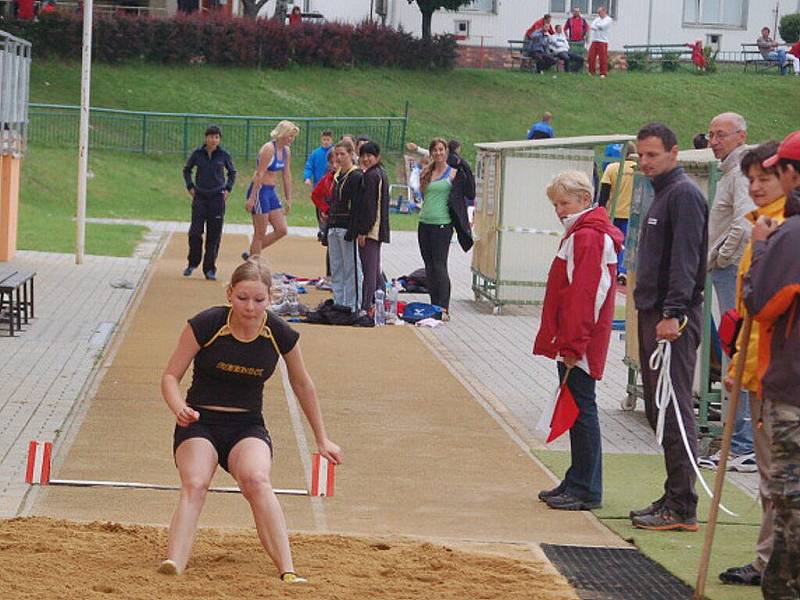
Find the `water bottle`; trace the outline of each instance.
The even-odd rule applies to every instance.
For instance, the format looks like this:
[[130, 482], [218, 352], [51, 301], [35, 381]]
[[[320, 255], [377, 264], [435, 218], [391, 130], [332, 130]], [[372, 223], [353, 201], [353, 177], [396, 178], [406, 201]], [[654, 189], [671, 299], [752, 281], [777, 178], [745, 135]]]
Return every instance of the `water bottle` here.
[[300, 304], [298, 298], [298, 293], [296, 284], [293, 280], [289, 283], [286, 297], [286, 301], [288, 304], [288, 311], [291, 316], [299, 316], [300, 312]]
[[374, 297], [375, 303], [374, 326], [384, 326], [386, 323], [385, 296], [386, 296], [384, 290], [379, 288], [375, 292]]
[[390, 320], [396, 320], [398, 313], [398, 303], [399, 285], [395, 279], [391, 279], [391, 285], [389, 288], [389, 316]]

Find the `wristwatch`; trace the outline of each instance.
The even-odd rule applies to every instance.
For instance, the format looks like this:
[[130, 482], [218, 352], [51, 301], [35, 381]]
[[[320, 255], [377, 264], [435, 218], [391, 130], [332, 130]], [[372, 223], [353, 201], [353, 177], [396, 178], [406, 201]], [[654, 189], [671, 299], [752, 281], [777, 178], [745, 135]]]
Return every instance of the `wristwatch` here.
[[682, 320], [684, 316], [682, 312], [672, 309], [673, 310], [667, 309], [662, 312], [662, 319], [675, 319]]

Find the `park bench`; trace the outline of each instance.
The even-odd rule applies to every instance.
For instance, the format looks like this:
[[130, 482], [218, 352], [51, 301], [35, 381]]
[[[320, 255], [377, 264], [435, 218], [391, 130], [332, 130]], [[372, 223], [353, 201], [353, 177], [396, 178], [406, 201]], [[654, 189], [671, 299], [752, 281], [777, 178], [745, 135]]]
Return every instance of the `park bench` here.
[[514, 68], [518, 65], [521, 70], [530, 70], [532, 67], [532, 63], [531, 59], [524, 51], [524, 40], [508, 40], [509, 54], [511, 61], [511, 68]]
[[36, 273], [31, 271], [22, 271], [9, 268], [0, 270], [0, 310], [1, 320], [8, 319], [8, 335], [14, 337], [16, 331], [21, 331], [23, 324], [28, 324], [29, 320], [34, 317], [34, 278]]
[[757, 72], [760, 69], [768, 69], [774, 67], [779, 67], [778, 61], [774, 60], [765, 59], [758, 48], [758, 44], [754, 43], [742, 43], [741, 46], [742, 61], [744, 65], [744, 71], [746, 72], [749, 66], [753, 66]]
[[692, 49], [685, 44], [649, 44], [645, 45], [623, 45], [629, 70], [648, 70], [654, 66], [661, 66], [662, 70], [675, 70], [678, 62], [691, 60]]

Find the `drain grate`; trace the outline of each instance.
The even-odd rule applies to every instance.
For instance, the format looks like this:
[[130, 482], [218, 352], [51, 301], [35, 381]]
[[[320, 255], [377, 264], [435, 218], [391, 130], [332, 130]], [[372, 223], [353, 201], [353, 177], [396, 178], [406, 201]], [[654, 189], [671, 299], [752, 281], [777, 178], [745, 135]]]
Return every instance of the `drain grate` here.
[[693, 589], [674, 576], [665, 569], [635, 549], [590, 547], [542, 544], [542, 548], [548, 558], [575, 589], [581, 600], [683, 600], [691, 597]]

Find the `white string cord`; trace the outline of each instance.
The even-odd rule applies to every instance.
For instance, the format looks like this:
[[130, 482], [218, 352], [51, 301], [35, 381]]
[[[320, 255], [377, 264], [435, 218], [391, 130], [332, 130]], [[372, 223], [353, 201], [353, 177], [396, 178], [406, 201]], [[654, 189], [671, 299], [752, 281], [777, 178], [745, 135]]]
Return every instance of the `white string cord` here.
[[[658, 415], [656, 427], [657, 444], [662, 445], [665, 424], [666, 414], [670, 404], [673, 405], [679, 429], [687, 456], [699, 481], [709, 497], [713, 499], [713, 493], [702, 476], [698, 467], [689, 443], [671, 378], [671, 341], [659, 339], [657, 347], [649, 359], [649, 366], [652, 371], [660, 371], [657, 380], [655, 395], [655, 402], [658, 409]], [[739, 516], [720, 503], [719, 507], [728, 514], [735, 517]]]

